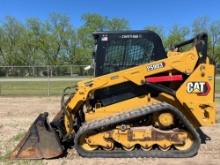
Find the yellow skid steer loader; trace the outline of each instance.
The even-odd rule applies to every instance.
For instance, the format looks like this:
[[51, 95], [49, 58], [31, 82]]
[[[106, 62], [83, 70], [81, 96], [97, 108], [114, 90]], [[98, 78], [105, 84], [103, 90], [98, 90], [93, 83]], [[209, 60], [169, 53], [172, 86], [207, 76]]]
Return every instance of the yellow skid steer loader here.
[[61, 110], [50, 124], [47, 120], [48, 113], [40, 114], [30, 128], [26, 135], [11, 154], [11, 159], [32, 159], [53, 158], [62, 156], [69, 147], [74, 147], [79, 154], [84, 157], [171, 157], [175, 158], [184, 157], [191, 157], [197, 154], [200, 144], [206, 137], [199, 127], [212, 125], [215, 123], [216, 111], [216, 107], [214, 102], [215, 82], [215, 67], [212, 63], [211, 59], [207, 56], [207, 44], [208, 36], [204, 33], [199, 34], [191, 39], [175, 45], [166, 53], [159, 35], [151, 31], [125, 31], [123, 32], [97, 32], [93, 34], [95, 40], [94, 61], [93, 65], [95, 77], [90, 79], [78, 82], [76, 86], [65, 89], [61, 101]]

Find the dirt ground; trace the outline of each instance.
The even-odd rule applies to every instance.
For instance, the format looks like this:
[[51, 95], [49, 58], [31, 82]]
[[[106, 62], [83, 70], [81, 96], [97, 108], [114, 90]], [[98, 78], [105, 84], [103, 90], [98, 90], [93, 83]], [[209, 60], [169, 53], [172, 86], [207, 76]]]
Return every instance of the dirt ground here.
[[[199, 151], [198, 155], [192, 158], [182, 159], [177, 159], [145, 158], [128, 158], [124, 159], [120, 158], [114, 159], [92, 158], [82, 158], [76, 153], [74, 149], [70, 150], [68, 155], [62, 158], [50, 160], [34, 161], [10, 161], [5, 159], [23, 136], [25, 132], [33, 121], [38, 115], [41, 112], [49, 111], [50, 117], [49, 115], [50, 120], [59, 111], [60, 107], [60, 98], [56, 97], [9, 97], [0, 97], [0, 164], [41, 164], [56, 165], [62, 164], [93, 165], [106, 164], [104, 165], [117, 164], [123, 165], [130, 164], [134, 165], [139, 164], [146, 164], [151, 165], [155, 164], [171, 165], [176, 164], [180, 165], [191, 164], [195, 165], [208, 164], [220, 164], [220, 123], [215, 124], [213, 127], [207, 128], [203, 128], [204, 132], [211, 137], [212, 141], [207, 141], [207, 144], [202, 144]], [[218, 113], [218, 122], [220, 118], [220, 113]], [[218, 111], [220, 111], [220, 106], [218, 106]]]

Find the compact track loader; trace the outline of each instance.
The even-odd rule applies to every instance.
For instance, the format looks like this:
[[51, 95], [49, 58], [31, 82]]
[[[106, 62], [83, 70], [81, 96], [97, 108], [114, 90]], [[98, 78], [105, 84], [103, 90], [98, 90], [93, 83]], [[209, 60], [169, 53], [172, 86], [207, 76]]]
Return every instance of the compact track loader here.
[[65, 89], [61, 101], [61, 109], [50, 124], [47, 120], [48, 113], [40, 114], [31, 127], [21, 142], [20, 142], [11, 155], [11, 159], [31, 159], [54, 158], [64, 155], [67, 148], [74, 147], [80, 155], [84, 157], [169, 157], [177, 158], [182, 157], [190, 157], [196, 154], [202, 142], [208, 138], [200, 129], [200, 127], [213, 125], [215, 123], [216, 109], [214, 98], [215, 68], [211, 60], [207, 55], [207, 42], [208, 36], [204, 33], [199, 34], [192, 39], [183, 42], [173, 46], [166, 52], [160, 38], [156, 33], [149, 31], [126, 31], [124, 32], [102, 32], [94, 33], [95, 45], [93, 66], [95, 71], [95, 77], [91, 79], [78, 82], [75, 87], [70, 87]]

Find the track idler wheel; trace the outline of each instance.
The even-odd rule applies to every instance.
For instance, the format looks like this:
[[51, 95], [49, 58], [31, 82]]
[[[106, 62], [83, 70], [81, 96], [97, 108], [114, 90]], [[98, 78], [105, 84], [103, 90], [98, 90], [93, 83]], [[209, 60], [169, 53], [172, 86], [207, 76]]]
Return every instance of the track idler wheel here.
[[173, 146], [178, 150], [183, 151], [188, 149], [191, 148], [192, 144], [193, 146], [193, 140], [189, 134], [188, 136], [185, 140], [183, 144], [177, 144]]
[[144, 146], [146, 147], [141, 146], [141, 149], [144, 151], [148, 151], [152, 150], [152, 146]]
[[166, 152], [164, 151], [168, 151], [171, 147], [171, 146], [164, 147], [160, 146], [159, 147], [160, 150]]
[[94, 145], [89, 145], [87, 142], [88, 139], [81, 139], [80, 142], [81, 147], [85, 150], [88, 151], [93, 151], [97, 149], [99, 147]]
[[133, 151], [135, 147], [135, 146], [128, 147], [124, 146], [122, 148], [126, 151]]
[[97, 146], [92, 146], [86, 143], [82, 143], [84, 144], [81, 144], [82, 148], [87, 151], [93, 151], [97, 149], [99, 147]]
[[108, 147], [104, 147], [102, 148], [106, 151], [112, 151], [114, 149], [114, 145], [111, 145], [113, 146], [106, 148]]

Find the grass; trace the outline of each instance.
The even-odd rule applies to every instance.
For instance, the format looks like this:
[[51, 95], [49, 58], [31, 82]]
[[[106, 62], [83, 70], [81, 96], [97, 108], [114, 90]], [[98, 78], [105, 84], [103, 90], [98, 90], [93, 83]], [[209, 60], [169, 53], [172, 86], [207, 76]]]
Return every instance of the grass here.
[[215, 86], [216, 93], [220, 93], [220, 79], [216, 79]]
[[[7, 147], [5, 148], [5, 152], [1, 157], [0, 155], [0, 160], [7, 160], [9, 157], [11, 152], [14, 147], [14, 144], [12, 147], [12, 144], [17, 143], [24, 137], [25, 133], [24, 131], [20, 131], [17, 135], [13, 136], [11, 139], [9, 139], [7, 143]], [[10, 143], [10, 147], [9, 145]]]
[[29, 96], [27, 95], [34, 96], [47, 96], [49, 91], [49, 95], [56, 95], [60, 96], [62, 93], [64, 88], [65, 88], [69, 86], [73, 86], [76, 82], [77, 81], [52, 81], [48, 83], [49, 82], [41, 81], [34, 81], [20, 82], [12, 81], [14, 82], [9, 81], [7, 82], [0, 82], [1, 84], [0, 91], [0, 95], [7, 96]]
[[12, 138], [12, 141], [19, 141], [24, 137], [25, 133], [24, 131], [20, 131], [19, 133]]
[[[73, 81], [50, 81], [49, 83], [45, 81], [22, 81], [24, 82], [18, 81], [12, 81], [0, 82], [0, 95], [5, 96], [47, 96], [49, 91], [49, 95], [52, 96], [60, 96], [62, 93], [64, 88], [69, 87], [67, 86], [72, 86], [78, 81], [74, 80], [76, 81], [71, 80]], [[220, 93], [220, 79], [218, 79], [215, 84], [216, 86], [215, 87], [216, 93]]]

